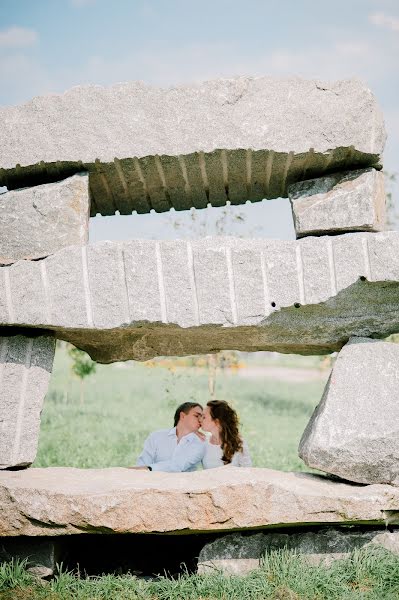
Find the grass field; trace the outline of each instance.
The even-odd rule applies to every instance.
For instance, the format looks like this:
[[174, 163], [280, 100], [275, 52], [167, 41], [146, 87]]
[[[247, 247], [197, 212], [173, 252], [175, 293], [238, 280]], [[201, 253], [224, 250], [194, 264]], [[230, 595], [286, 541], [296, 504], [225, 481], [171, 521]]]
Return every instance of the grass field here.
[[[90, 467], [127, 466], [133, 464], [142, 447], [143, 441], [150, 431], [171, 426], [175, 409], [181, 402], [194, 400], [204, 404], [209, 399], [207, 370], [195, 368], [169, 368], [130, 362], [110, 365], [98, 365], [96, 372], [85, 381], [84, 403], [80, 402], [79, 380], [71, 373], [71, 360], [64, 348], [57, 348], [54, 369], [43, 412], [38, 454], [34, 466], [65, 466]], [[245, 378], [245, 368], [234, 372], [226, 371], [218, 372], [216, 380], [216, 397], [229, 400], [239, 413], [242, 425], [242, 432], [249, 445], [254, 465], [284, 470], [306, 470], [297, 453], [298, 442], [313, 409], [320, 399], [326, 378], [314, 381], [285, 381], [265, 376]], [[290, 357], [282, 357], [282, 365], [290, 367]], [[297, 367], [301, 364], [300, 357], [294, 357], [291, 362]], [[307, 367], [312, 366], [311, 359], [303, 359], [302, 364]], [[281, 370], [279, 377], [284, 377], [285, 370]]]
[[380, 548], [354, 551], [349, 557], [335, 562], [330, 566], [310, 566], [299, 555], [286, 551], [273, 552], [266, 556], [262, 567], [245, 576], [224, 576], [217, 572], [207, 575], [184, 575], [174, 579], [163, 577], [150, 581], [141, 580], [133, 576], [126, 575], [122, 576], [109, 575], [93, 578], [81, 578], [69, 573], [62, 573], [50, 582], [38, 582], [18, 564], [12, 563], [0, 565], [0, 600], [176, 600], [388, 600], [399, 599], [399, 557]]

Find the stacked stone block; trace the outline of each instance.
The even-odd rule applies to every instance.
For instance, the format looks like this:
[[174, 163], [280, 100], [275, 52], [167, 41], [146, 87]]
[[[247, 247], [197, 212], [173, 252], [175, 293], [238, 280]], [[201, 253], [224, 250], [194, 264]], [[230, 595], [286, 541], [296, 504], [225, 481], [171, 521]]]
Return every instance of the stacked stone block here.
[[386, 198], [384, 184], [384, 173], [371, 169], [335, 173], [324, 177], [299, 182], [290, 186], [288, 191], [291, 202], [295, 229], [297, 238], [309, 235], [318, 235], [356, 231], [380, 231], [385, 229], [385, 212]]
[[88, 243], [88, 224], [90, 204], [88, 178], [87, 174], [78, 174], [65, 180], [56, 183], [39, 185], [33, 188], [27, 188], [7, 192], [0, 195], [0, 264], [9, 264], [22, 259], [40, 259], [56, 252], [62, 248], [76, 244], [83, 245]]

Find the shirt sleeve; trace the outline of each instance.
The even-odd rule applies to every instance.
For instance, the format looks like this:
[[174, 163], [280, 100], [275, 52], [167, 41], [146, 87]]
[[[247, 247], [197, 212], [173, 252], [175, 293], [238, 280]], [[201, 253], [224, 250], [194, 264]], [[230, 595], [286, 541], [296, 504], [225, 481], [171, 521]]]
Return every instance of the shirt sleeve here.
[[235, 454], [232, 462], [233, 466], [244, 467], [252, 467], [252, 462], [247, 443], [243, 440], [243, 449], [242, 451]]
[[205, 442], [201, 441], [195, 434], [188, 434], [182, 438], [176, 447], [171, 458], [171, 459], [154, 463], [147, 463], [151, 467], [153, 471], [176, 472], [181, 472], [188, 471], [202, 461], [205, 451]]
[[146, 466], [150, 465], [156, 460], [155, 451], [154, 437], [151, 433], [145, 440], [143, 449], [136, 462], [136, 466]]

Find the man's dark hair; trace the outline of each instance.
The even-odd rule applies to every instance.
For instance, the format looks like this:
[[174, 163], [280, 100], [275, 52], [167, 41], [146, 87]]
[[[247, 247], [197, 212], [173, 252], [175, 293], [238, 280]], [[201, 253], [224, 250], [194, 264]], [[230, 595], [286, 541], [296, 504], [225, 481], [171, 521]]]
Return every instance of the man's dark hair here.
[[174, 417], [174, 427], [176, 427], [180, 419], [180, 413], [182, 412], [186, 414], [187, 414], [191, 411], [190, 410], [196, 407], [200, 407], [202, 411], [202, 407], [199, 403], [191, 402], [185, 402], [180, 405], [176, 410]]

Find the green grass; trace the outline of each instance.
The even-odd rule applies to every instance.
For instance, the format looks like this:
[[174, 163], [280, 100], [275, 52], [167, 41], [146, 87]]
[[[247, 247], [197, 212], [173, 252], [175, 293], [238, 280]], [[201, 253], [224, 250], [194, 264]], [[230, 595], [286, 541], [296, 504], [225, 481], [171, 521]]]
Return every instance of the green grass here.
[[[80, 403], [79, 381], [71, 373], [70, 360], [64, 348], [57, 348], [54, 369], [43, 412], [38, 454], [34, 466], [65, 466], [90, 467], [127, 466], [133, 464], [142, 447], [143, 441], [150, 431], [171, 426], [175, 409], [181, 402], [194, 400], [204, 404], [209, 399], [207, 369], [178, 368], [173, 371], [163, 366], [150, 367], [134, 362], [109, 365], [98, 365], [96, 373], [85, 381], [84, 403]], [[298, 442], [308, 420], [323, 391], [324, 383], [320, 381], [293, 383], [263, 378], [245, 379], [238, 374], [217, 373], [216, 390], [217, 397], [230, 401], [239, 413], [242, 425], [242, 432], [250, 447], [254, 465], [284, 470], [306, 470], [297, 453]]]
[[27, 573], [18, 563], [0, 565], [0, 600], [28, 600], [32, 599], [65, 600], [133, 600], [265, 600], [393, 600], [399, 598], [399, 557], [379, 547], [355, 551], [347, 558], [335, 562], [330, 566], [311, 566], [299, 555], [287, 550], [272, 552], [265, 556], [262, 567], [245, 576], [224, 576], [218, 572], [205, 575], [184, 575], [174, 579], [162, 577], [152, 581], [145, 581], [129, 575], [120, 576], [106, 575], [100, 577], [80, 578], [62, 571], [49, 583], [40, 583]]

